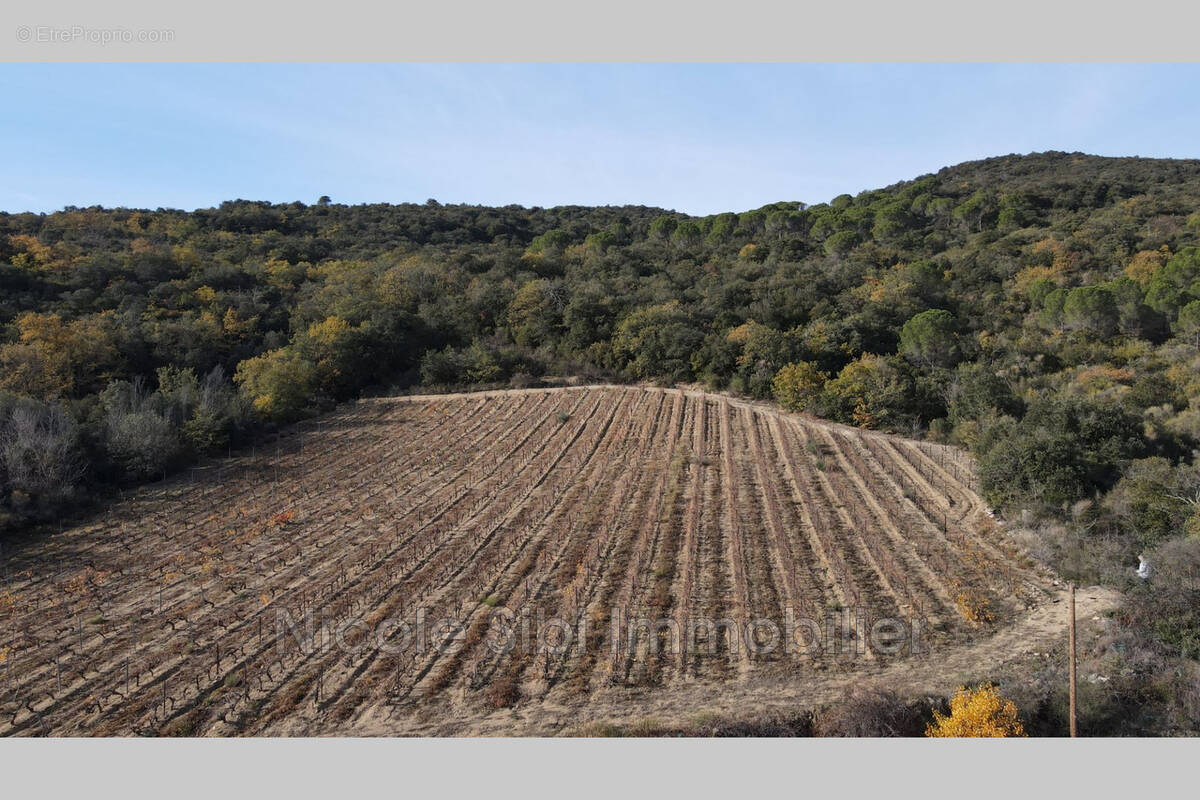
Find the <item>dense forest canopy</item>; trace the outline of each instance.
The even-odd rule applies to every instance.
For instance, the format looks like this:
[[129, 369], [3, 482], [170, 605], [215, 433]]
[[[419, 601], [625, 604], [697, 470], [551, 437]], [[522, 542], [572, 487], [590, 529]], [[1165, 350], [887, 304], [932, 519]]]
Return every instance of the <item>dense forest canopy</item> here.
[[[956, 442], [977, 451], [989, 499], [1006, 508], [1059, 508], [1108, 490], [1159, 458], [1180, 482], [1200, 427], [1200, 162], [1049, 153], [988, 159], [819, 205], [792, 202], [699, 218], [648, 207], [493, 208], [436, 203], [356, 206], [236, 201], [197, 211], [71, 208], [52, 214], [0, 214], [0, 496], [8, 526], [44, 518], [104, 486], [149, 479], [360, 393], [422, 386], [530, 385], [546, 374], [582, 374], [624, 380], [701, 383], [845, 422]], [[1198, 520], [1182, 506], [1149, 527], [1139, 520], [1135, 534], [1150, 541]]]

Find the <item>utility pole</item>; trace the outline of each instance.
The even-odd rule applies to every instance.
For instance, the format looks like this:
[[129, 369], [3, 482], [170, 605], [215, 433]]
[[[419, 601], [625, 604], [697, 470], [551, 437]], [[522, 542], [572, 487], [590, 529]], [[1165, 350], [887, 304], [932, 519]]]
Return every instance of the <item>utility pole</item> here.
[[1070, 736], [1073, 738], [1077, 737], [1077, 705], [1076, 682], [1077, 667], [1076, 660], [1076, 624], [1075, 601], [1075, 586], [1073, 582], [1069, 586], [1069, 720]]

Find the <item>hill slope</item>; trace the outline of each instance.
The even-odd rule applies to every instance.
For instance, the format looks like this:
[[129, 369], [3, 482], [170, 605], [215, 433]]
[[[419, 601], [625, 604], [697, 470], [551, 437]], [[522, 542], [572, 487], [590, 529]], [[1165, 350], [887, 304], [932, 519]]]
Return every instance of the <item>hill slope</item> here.
[[[77, 734], [406, 731], [434, 708], [469, 721], [513, 705], [524, 715], [565, 704], [602, 719], [649, 690], [658, 699], [699, 684], [736, 692], [738, 686], [793, 685], [827, 672], [877, 671], [886, 665], [945, 656], [1018, 622], [1051, 596], [1049, 580], [1006, 544], [972, 490], [970, 462], [957, 450], [849, 429], [718, 396], [692, 392], [603, 387], [368, 401], [305, 426], [255, 454], [204, 466], [195, 477], [144, 490], [91, 524], [24, 545], [13, 557], [9, 617], [0, 645], [12, 666], [11, 689], [0, 702], [0, 733]], [[801, 628], [790, 651], [779, 641], [789, 623]], [[313, 613], [314, 641], [303, 641], [304, 613]], [[512, 628], [512, 649], [499, 648], [506, 624]], [[533, 627], [530, 642], [523, 642], [522, 618]], [[460, 632], [437, 627], [451, 619]]]

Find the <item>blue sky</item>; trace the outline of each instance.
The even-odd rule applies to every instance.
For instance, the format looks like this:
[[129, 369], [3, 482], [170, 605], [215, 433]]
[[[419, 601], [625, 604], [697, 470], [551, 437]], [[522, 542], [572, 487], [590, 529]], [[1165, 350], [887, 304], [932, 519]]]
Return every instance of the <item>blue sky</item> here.
[[343, 203], [440, 200], [495, 205], [648, 204], [699, 214], [752, 208], [780, 200], [816, 202], [904, 180], [963, 160], [1052, 149], [1103, 154], [1200, 158], [1200, 65], [398, 65], [0, 64], [0, 211], [52, 211], [68, 205], [198, 208], [236, 198], [313, 202], [324, 193]]

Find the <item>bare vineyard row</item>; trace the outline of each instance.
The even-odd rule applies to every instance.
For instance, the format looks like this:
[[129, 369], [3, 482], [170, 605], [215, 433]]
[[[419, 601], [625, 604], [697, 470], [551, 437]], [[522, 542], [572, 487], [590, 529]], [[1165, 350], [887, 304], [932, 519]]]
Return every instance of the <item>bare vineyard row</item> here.
[[[672, 390], [606, 387], [368, 401], [299, 428], [270, 445], [138, 493], [96, 520], [6, 552], [0, 596], [0, 734], [250, 733], [284, 729], [302, 708], [313, 708], [330, 731], [369, 710], [410, 706], [440, 696], [490, 709], [549, 697], [573, 703], [614, 687], [744, 679], [756, 671], [802, 672], [838, 661], [837, 654], [757, 653], [720, 627], [706, 626], [681, 648], [670, 641], [694, 619], [781, 619], [790, 613], [818, 620], [847, 609], [925, 620], [934, 641], [955, 642], [1017, 613], [1022, 593], [1036, 582], [1019, 557], [991, 533], [966, 457], [952, 449], [843, 428], [715, 396]], [[498, 652], [486, 642], [497, 610], [566, 620], [586, 638], [565, 649]], [[370, 634], [387, 620], [407, 619], [419, 610], [429, 620], [454, 620], [425, 648], [383, 648]], [[343, 630], [342, 647], [312, 647], [276, 634], [280, 614]], [[627, 620], [658, 619], [675, 623], [613, 637]], [[860, 646], [864, 660], [904, 657], [879, 652]]]

